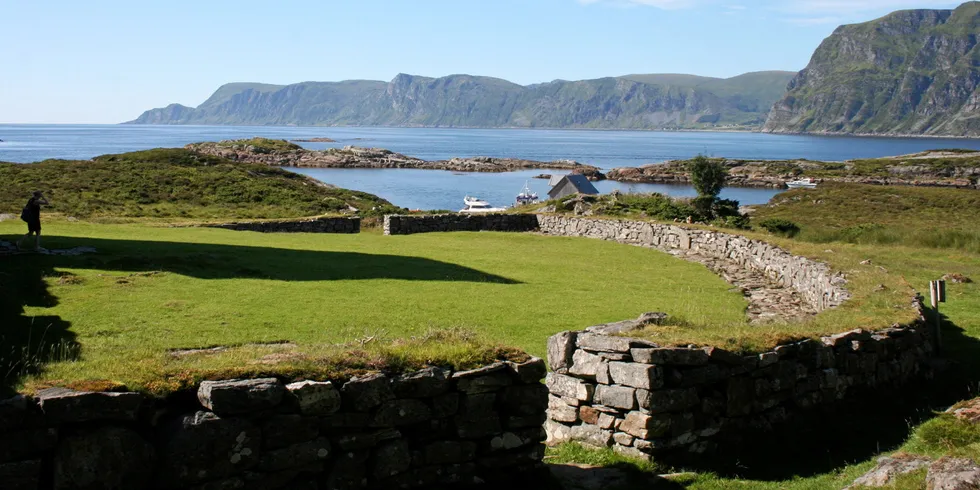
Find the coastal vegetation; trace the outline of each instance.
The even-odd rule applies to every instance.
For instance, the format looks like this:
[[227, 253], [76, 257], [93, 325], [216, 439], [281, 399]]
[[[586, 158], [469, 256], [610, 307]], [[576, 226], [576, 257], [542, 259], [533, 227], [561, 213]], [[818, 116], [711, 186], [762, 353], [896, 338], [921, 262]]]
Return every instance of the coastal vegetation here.
[[[187, 219], [284, 218], [329, 214], [356, 213], [369, 216], [404, 211], [385, 200], [371, 194], [334, 187], [305, 176], [264, 165], [240, 163], [183, 149], [156, 149], [122, 154], [101, 156], [88, 161], [49, 160], [29, 165], [0, 163], [0, 213], [18, 214], [33, 190], [43, 190], [51, 202], [49, 211], [77, 218], [154, 218], [174, 220]], [[282, 145], [278, 140], [254, 140], [261, 147]]]
[[[728, 173], [727, 185], [734, 186], [783, 188], [786, 181], [801, 178], [811, 178], [826, 182], [843, 182], [888, 185], [929, 186], [963, 188], [975, 188], [980, 177], [980, 153], [972, 150], [932, 150], [914, 154], [891, 157], [853, 160], [837, 162], [800, 159], [794, 160], [753, 160], [718, 158], [708, 159], [724, 166]], [[617, 168], [607, 172], [606, 179], [623, 182], [687, 184], [691, 182], [690, 168], [693, 160], [678, 160], [638, 167]]]

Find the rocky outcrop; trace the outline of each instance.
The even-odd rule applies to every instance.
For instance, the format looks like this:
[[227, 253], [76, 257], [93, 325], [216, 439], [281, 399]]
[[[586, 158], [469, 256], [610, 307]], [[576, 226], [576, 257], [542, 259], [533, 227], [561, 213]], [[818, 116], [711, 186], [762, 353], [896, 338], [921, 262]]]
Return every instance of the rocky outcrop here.
[[977, 39], [980, 32], [980, 2], [968, 2], [953, 10], [912, 10], [900, 11], [871, 22], [840, 27], [819, 46], [808, 65], [789, 85], [787, 94], [773, 106], [764, 128], [765, 132], [889, 135], [980, 136], [980, 70], [974, 61], [980, 49]]
[[240, 162], [289, 167], [334, 168], [366, 168], [389, 169], [396, 168], [442, 170], [461, 172], [504, 172], [525, 169], [545, 168], [566, 170], [585, 174], [597, 178], [601, 173], [598, 168], [567, 160], [544, 162], [510, 158], [476, 157], [434, 161], [427, 161], [397, 153], [385, 149], [348, 146], [341, 149], [309, 150], [300, 148], [278, 149], [268, 149], [233, 140], [216, 143], [198, 143], [187, 145], [187, 149], [201, 153]]
[[[841, 162], [828, 162], [808, 160], [755, 160], [717, 159], [729, 170], [726, 185], [733, 187], [748, 187], [781, 189], [786, 187], [786, 182], [805, 177], [812, 178], [818, 182], [832, 182], [877, 185], [897, 185], [977, 189], [980, 178], [980, 153], [971, 152], [930, 151], [916, 154], [868, 160], [857, 160]], [[683, 160], [633, 167], [616, 168], [607, 172], [605, 178], [621, 182], [690, 185], [690, 177], [687, 167], [689, 161]]]
[[160, 401], [135, 393], [96, 393], [57, 389], [0, 401], [0, 489], [55, 490], [114, 488], [131, 490], [224, 489], [363, 489], [470, 487], [485, 483], [500, 485], [528, 482], [541, 475], [547, 390], [540, 382], [547, 370], [541, 358], [521, 363], [498, 363], [470, 371], [453, 371], [435, 367], [401, 375], [374, 374], [350, 379], [340, 383], [307, 381], [285, 384], [276, 378], [210, 381], [203, 382], [197, 392], [198, 405], [190, 405], [191, 397], [177, 396]]
[[549, 445], [570, 441], [601, 447], [610, 447], [621, 453], [642, 458], [698, 459], [706, 453], [731, 455], [767, 434], [779, 433], [788, 440], [806, 441], [785, 436], [811, 425], [799, 422], [878, 389], [897, 388], [933, 376], [929, 361], [934, 352], [923, 321], [876, 331], [856, 330], [822, 338], [781, 345], [771, 351], [742, 356], [716, 347], [665, 348], [656, 343], [656, 336], [636, 336], [646, 324], [662, 321], [658, 315], [647, 315], [636, 321], [592, 327], [581, 332], [563, 332], [548, 339], [548, 362], [553, 371], [546, 378], [550, 393], [547, 428]]

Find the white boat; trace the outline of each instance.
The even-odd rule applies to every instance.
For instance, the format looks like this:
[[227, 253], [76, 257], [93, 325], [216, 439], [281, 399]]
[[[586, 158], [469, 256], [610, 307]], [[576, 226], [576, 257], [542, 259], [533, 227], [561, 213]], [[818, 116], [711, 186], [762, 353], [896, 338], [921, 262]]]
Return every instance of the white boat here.
[[787, 182], [786, 185], [789, 189], [814, 189], [817, 187], [817, 183], [810, 178], [803, 178], [801, 179]]
[[499, 208], [491, 206], [487, 201], [475, 197], [467, 196], [464, 199], [465, 208], [459, 211], [461, 213], [469, 213], [473, 214], [502, 212], [506, 211], [506, 208]]
[[531, 204], [535, 203], [539, 201], [538, 195], [530, 190], [526, 180], [525, 185], [521, 191], [516, 197], [516, 204], [519, 205]]

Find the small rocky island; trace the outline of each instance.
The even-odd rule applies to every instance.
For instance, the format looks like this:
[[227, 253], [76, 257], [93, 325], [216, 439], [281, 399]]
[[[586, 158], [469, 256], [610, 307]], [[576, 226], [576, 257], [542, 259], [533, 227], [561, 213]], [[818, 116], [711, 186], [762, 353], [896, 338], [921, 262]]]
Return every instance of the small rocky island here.
[[[980, 177], [980, 152], [968, 150], [935, 150], [900, 156], [839, 162], [818, 161], [802, 159], [792, 160], [750, 160], [718, 158], [728, 169], [728, 187], [784, 188], [787, 181], [803, 178], [811, 178], [823, 182], [836, 182], [881, 185], [898, 185], [967, 188], [977, 188]], [[607, 172], [606, 179], [620, 182], [689, 185], [691, 181], [688, 169], [689, 160], [674, 160], [645, 166], [616, 168]]]
[[339, 149], [309, 150], [288, 141], [255, 138], [248, 140], [233, 140], [218, 142], [195, 143], [185, 146], [189, 150], [242, 162], [288, 167], [327, 168], [366, 168], [389, 169], [395, 168], [445, 170], [460, 172], [504, 172], [527, 169], [559, 169], [586, 175], [592, 180], [601, 180], [605, 178], [599, 168], [568, 160], [544, 162], [512, 158], [479, 157], [455, 158], [448, 160], [429, 161], [397, 153], [386, 149], [349, 146]]

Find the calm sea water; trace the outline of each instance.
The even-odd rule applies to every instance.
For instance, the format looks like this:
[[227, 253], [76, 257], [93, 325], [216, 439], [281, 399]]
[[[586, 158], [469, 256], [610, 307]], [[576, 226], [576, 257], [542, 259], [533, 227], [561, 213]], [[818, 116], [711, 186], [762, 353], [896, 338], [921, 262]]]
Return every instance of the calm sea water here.
[[[100, 155], [161, 147], [178, 147], [193, 142], [245, 138], [256, 136], [287, 139], [330, 137], [338, 143], [302, 143], [306, 148], [319, 149], [349, 145], [380, 147], [428, 160], [475, 156], [512, 157], [543, 161], [570, 159], [608, 169], [691, 157], [700, 153], [735, 158], [840, 160], [898, 155], [940, 148], [968, 148], [980, 150], [980, 140], [909, 138], [866, 138], [727, 133], [615, 131], [382, 128], [181, 126], [97, 125], [0, 125], [0, 161], [27, 163], [52, 158], [85, 159]], [[479, 195], [497, 205], [509, 205], [526, 180], [539, 195], [547, 192], [547, 182], [529, 179], [543, 171], [526, 171], [503, 174], [459, 174], [442, 171], [311, 169], [299, 171], [331, 184], [377, 194], [401, 206], [425, 209], [460, 209], [464, 195]], [[600, 191], [662, 192], [680, 196], [694, 195], [688, 186], [632, 185], [603, 182], [596, 184]], [[755, 189], [728, 189], [724, 196], [749, 204], [766, 203], [777, 191]]]

